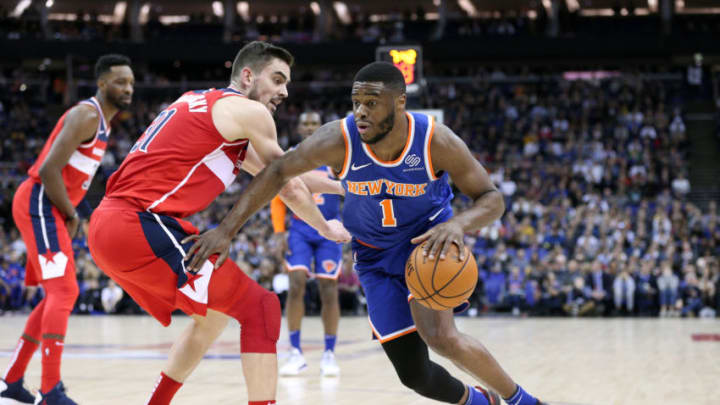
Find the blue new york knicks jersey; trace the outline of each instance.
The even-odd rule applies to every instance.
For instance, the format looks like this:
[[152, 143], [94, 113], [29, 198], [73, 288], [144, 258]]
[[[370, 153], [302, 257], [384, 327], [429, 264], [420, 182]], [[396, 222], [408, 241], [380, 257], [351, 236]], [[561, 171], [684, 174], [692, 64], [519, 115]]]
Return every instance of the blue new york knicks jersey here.
[[[313, 196], [318, 207], [326, 220], [337, 219], [339, 218], [340, 201], [340, 196], [336, 194], [314, 194]], [[322, 238], [317, 231], [301, 219], [295, 215], [291, 216], [290, 231], [299, 233], [310, 238]], [[330, 170], [325, 166], [324, 166], [317, 169], [316, 170], [332, 174]]]
[[352, 114], [342, 120], [342, 129], [346, 144], [346, 158], [339, 177], [346, 192], [343, 213], [343, 223], [358, 243], [381, 249], [386, 249], [409, 240], [425, 231], [429, 224], [440, 216], [445, 217], [451, 214], [450, 202], [453, 196], [446, 173], [437, 176], [432, 166], [430, 151], [430, 143], [434, 128], [433, 118], [424, 114], [406, 113], [409, 121], [409, 132], [405, 148], [399, 157], [391, 162], [383, 161], [374, 155], [369, 146], [362, 142]]

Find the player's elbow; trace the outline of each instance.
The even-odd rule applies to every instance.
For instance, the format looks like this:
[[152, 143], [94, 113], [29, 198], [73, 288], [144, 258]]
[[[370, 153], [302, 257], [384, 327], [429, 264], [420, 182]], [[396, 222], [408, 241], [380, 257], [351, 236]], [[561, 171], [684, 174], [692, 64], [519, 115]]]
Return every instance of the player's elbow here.
[[489, 204], [496, 220], [500, 218], [504, 213], [506, 208], [504, 199], [502, 193], [496, 190], [494, 190], [486, 196], [490, 199]]
[[41, 166], [38, 171], [39, 176], [42, 182], [45, 183], [47, 182], [55, 169], [45, 161]]
[[281, 198], [286, 201], [295, 201], [301, 198], [302, 193], [301, 180], [297, 178], [293, 178], [285, 183], [279, 193]]

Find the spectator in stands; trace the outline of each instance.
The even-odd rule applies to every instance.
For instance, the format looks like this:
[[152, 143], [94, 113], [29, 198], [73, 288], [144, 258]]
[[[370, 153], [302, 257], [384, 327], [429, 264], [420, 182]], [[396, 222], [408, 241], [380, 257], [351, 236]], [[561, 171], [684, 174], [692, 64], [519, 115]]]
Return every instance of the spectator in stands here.
[[611, 292], [613, 283], [612, 278], [607, 272], [607, 266], [604, 266], [598, 259], [592, 262], [590, 273], [586, 276], [586, 284], [590, 290], [590, 297], [594, 303], [599, 313], [608, 314], [612, 300]]
[[627, 314], [632, 314], [634, 310], [634, 302], [636, 286], [635, 281], [631, 274], [629, 267], [621, 265], [622, 267], [619, 273], [615, 277], [613, 284], [613, 294], [615, 311]]
[[694, 271], [687, 271], [680, 288], [681, 314], [682, 317], [696, 317], [701, 309], [702, 307], [702, 293], [698, 283], [697, 277]]
[[110, 314], [115, 313], [117, 308], [118, 304], [123, 297], [123, 291], [112, 279], [108, 279], [107, 285], [102, 289], [101, 293], [101, 297], [102, 307], [105, 313]]
[[661, 317], [678, 315], [675, 309], [678, 298], [679, 284], [679, 279], [673, 272], [669, 261], [666, 261], [662, 266], [662, 272], [657, 281], [659, 291], [660, 303], [660, 315]]
[[[652, 315], [657, 313], [656, 307], [657, 295], [657, 281], [655, 277], [652, 273], [654, 263], [650, 261], [644, 261], [640, 266], [640, 270], [635, 273], [635, 280], [637, 295], [637, 302], [638, 314], [647, 316]], [[636, 267], [637, 258], [632, 259], [633, 267]]]

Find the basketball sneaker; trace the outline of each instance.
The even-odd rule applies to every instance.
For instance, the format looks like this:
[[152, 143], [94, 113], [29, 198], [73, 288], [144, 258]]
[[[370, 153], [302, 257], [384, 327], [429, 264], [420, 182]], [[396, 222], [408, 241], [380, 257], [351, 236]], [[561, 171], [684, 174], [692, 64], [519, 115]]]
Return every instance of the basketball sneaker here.
[[26, 389], [24, 388], [23, 383], [24, 378], [20, 378], [19, 380], [13, 383], [8, 383], [4, 380], [0, 378], [0, 405], [10, 405], [33, 404], [34, 400], [34, 396]]
[[303, 355], [297, 348], [292, 348], [288, 361], [281, 367], [280, 371], [280, 375], [287, 376], [295, 376], [301, 374], [307, 367], [307, 365]]
[[321, 375], [329, 377], [332, 376], [337, 376], [341, 373], [335, 357], [334, 352], [327, 350], [323, 354], [320, 367], [321, 369]]
[[77, 405], [77, 403], [68, 397], [65, 392], [65, 388], [61, 380], [55, 386], [55, 387], [48, 392], [44, 394], [39, 390], [35, 399], [34, 405]]
[[489, 405], [500, 405], [502, 404], [500, 396], [495, 392], [491, 390], [487, 390], [479, 386], [474, 387], [483, 394], [487, 399], [489, 403]]

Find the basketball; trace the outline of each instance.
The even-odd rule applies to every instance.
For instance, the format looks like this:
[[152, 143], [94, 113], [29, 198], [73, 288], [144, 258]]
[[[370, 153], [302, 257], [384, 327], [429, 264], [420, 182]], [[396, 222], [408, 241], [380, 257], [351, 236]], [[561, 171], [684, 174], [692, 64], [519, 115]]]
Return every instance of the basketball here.
[[405, 276], [407, 286], [414, 298], [419, 303], [434, 310], [445, 310], [455, 308], [464, 302], [473, 292], [477, 283], [478, 275], [477, 265], [473, 253], [465, 246], [465, 261], [458, 261], [459, 249], [455, 244], [451, 244], [445, 258], [441, 260], [439, 254], [432, 260], [422, 254], [424, 244], [416, 246], [406, 263]]

